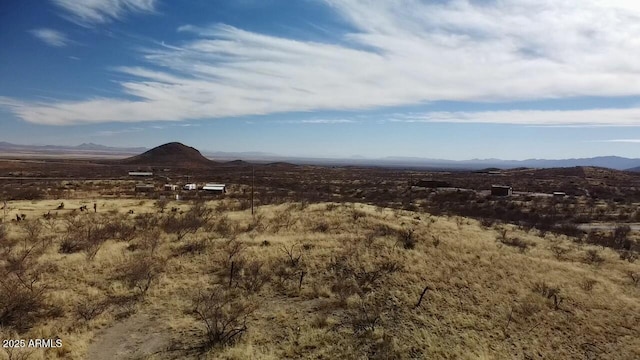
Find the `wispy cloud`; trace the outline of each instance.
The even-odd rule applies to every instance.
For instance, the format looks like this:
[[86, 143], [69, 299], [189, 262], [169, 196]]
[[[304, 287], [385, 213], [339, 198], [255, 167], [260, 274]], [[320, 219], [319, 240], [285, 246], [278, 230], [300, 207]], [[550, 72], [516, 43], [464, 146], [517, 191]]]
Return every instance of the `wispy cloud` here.
[[65, 12], [65, 17], [70, 20], [82, 26], [89, 26], [97, 24], [106, 23], [115, 20], [121, 19], [129, 13], [150, 13], [155, 11], [156, 0], [51, 0]]
[[277, 121], [278, 123], [299, 124], [348, 124], [355, 123], [359, 122], [354, 120], [348, 119], [305, 119], [301, 120], [281, 120]]
[[611, 139], [607, 140], [598, 140], [593, 142], [598, 142], [617, 143], [640, 143], [640, 139]]
[[[149, 66], [117, 68], [131, 80], [121, 81], [122, 97], [90, 98], [83, 101], [25, 102], [11, 109], [25, 121], [58, 125], [115, 121], [126, 122], [197, 119], [269, 114], [297, 111], [369, 109], [446, 100], [499, 102], [585, 96], [634, 96], [640, 94], [640, 41], [640, 3], [625, 1], [586, 0], [582, 1], [530, 0], [424, 2], [415, 0], [382, 1], [346, 0], [324, 0], [356, 30], [344, 35], [340, 44], [317, 43], [256, 33], [221, 24], [205, 27], [184, 25], [178, 31], [192, 33], [196, 37], [182, 43], [146, 49], [139, 55]], [[617, 116], [584, 119], [582, 112], [476, 114], [469, 120], [464, 113], [438, 114], [431, 121], [467, 121], [536, 124], [575, 124], [595, 122], [606, 125], [627, 124], [637, 120], [637, 109], [620, 109]], [[54, 0], [81, 22], [99, 23], [118, 18], [129, 11], [152, 11], [156, 2], [150, 0], [97, 0], [86, 2], [71, 0]], [[602, 110], [602, 114], [610, 114], [612, 110]]]
[[589, 127], [596, 126], [635, 126], [640, 127], [640, 108], [630, 108], [628, 109], [596, 109], [563, 111], [565, 110], [523, 110], [501, 111], [455, 112], [436, 112], [401, 114], [392, 115], [388, 121], [393, 122], [416, 123], [475, 123], [508, 124], [551, 126]]
[[59, 31], [51, 29], [45, 28], [41, 28], [35, 29], [29, 31], [33, 36], [50, 46], [57, 47], [63, 47], [67, 46], [70, 42], [67, 36], [63, 33]]
[[132, 127], [134, 128], [129, 128], [117, 130], [108, 130], [100, 131], [95, 134], [97, 136], [112, 136], [119, 135], [127, 133], [131, 133], [143, 131], [145, 129], [138, 127]]

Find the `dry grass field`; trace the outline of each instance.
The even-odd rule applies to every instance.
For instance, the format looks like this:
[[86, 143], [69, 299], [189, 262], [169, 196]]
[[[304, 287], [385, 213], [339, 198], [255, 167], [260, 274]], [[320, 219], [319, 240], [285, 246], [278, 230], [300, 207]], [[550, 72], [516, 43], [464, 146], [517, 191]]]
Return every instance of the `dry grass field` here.
[[[200, 203], [171, 201], [161, 204], [146, 199], [97, 199], [97, 214], [93, 210], [94, 199], [9, 201], [11, 213], [25, 213], [25, 221], [4, 221], [0, 228], [0, 339], [62, 339], [62, 347], [51, 349], [0, 349], [0, 359], [168, 359], [172, 358], [251, 359], [311, 358], [316, 359], [640, 359], [640, 263], [623, 258], [615, 251], [562, 235], [525, 230], [506, 224], [487, 225], [465, 217], [441, 216], [356, 203], [341, 204], [292, 202], [258, 207], [254, 216], [233, 198]], [[89, 211], [76, 210], [86, 204]], [[56, 209], [62, 201], [65, 209]]]

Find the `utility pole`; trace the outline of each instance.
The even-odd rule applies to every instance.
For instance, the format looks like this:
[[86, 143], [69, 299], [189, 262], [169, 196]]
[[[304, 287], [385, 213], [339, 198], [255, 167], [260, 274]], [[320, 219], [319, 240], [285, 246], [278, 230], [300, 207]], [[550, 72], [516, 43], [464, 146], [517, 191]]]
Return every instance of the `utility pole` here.
[[255, 169], [253, 165], [252, 167], [252, 174], [251, 193], [251, 211], [252, 217], [254, 214], [254, 191], [255, 173]]
[[412, 177], [412, 173], [410, 173], [409, 186], [409, 205], [413, 204], [412, 203], [412, 189], [413, 185]]

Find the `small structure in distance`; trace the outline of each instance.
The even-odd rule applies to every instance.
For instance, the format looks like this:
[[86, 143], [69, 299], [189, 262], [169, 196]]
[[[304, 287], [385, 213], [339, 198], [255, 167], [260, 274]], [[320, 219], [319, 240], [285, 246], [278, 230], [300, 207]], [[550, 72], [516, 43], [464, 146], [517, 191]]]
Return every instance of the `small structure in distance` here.
[[129, 174], [129, 176], [142, 177], [149, 177], [153, 176], [153, 172], [135, 171], [131, 171], [127, 174]]
[[224, 184], [210, 183], [206, 183], [202, 188], [202, 190], [215, 193], [226, 193], [226, 185]]
[[511, 196], [513, 192], [513, 188], [511, 186], [505, 185], [492, 185], [491, 188], [491, 195], [494, 196], [499, 196], [503, 197], [507, 196]]
[[188, 183], [183, 186], [183, 190], [188, 190], [186, 191], [195, 190], [197, 189], [197, 187], [195, 183]]
[[178, 186], [173, 184], [165, 184], [164, 186], [164, 190], [167, 191], [176, 191], [178, 188]]
[[563, 198], [567, 195], [565, 194], [567, 193], [559, 191], [555, 191], [554, 193], [553, 191], [553, 197], [559, 198]]

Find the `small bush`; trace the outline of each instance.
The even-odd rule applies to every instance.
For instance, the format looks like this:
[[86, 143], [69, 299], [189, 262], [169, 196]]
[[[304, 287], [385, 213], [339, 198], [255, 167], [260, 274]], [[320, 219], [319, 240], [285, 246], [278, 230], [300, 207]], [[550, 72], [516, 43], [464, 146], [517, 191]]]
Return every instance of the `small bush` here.
[[177, 255], [198, 254], [202, 254], [207, 249], [208, 245], [207, 240], [197, 240], [193, 241], [190, 241], [178, 247], [176, 251]]
[[522, 253], [526, 252], [531, 246], [534, 246], [534, 244], [528, 242], [518, 237], [512, 237], [502, 236], [497, 239], [501, 244], [516, 248]]
[[637, 260], [639, 256], [637, 252], [632, 250], [619, 250], [618, 252], [621, 260], [625, 260], [631, 263], [635, 262]]
[[41, 286], [37, 280], [38, 275], [28, 276], [32, 279], [27, 283], [20, 280], [21, 277], [14, 274], [5, 274], [0, 280], [0, 328], [5, 327], [21, 332], [27, 331], [39, 320], [45, 316], [48, 310], [45, 300], [47, 290], [45, 286]]
[[597, 281], [593, 279], [587, 278], [580, 282], [580, 286], [583, 290], [588, 292], [592, 290], [597, 283]]
[[247, 318], [257, 307], [254, 303], [242, 297], [238, 292], [218, 286], [206, 292], [198, 294], [193, 301], [190, 313], [205, 326], [203, 348], [206, 350], [218, 346], [223, 346], [232, 344], [238, 341], [248, 329], [247, 322]]
[[598, 251], [594, 249], [590, 249], [585, 253], [584, 262], [588, 263], [589, 264], [597, 266], [603, 263], [605, 260], [604, 258], [600, 256]]
[[570, 252], [570, 249], [561, 246], [556, 244], [552, 244], [550, 249], [554, 255], [556, 259], [561, 260], [565, 259], [567, 254]]
[[243, 269], [236, 276], [237, 280], [236, 281], [238, 287], [244, 290], [248, 293], [251, 294], [259, 292], [266, 283], [268, 283], [271, 278], [269, 272], [265, 271], [263, 262], [257, 261], [252, 261], [243, 267]]
[[119, 272], [115, 278], [122, 281], [135, 291], [137, 297], [144, 297], [152, 284], [159, 277], [163, 270], [163, 260], [151, 256], [140, 255], [132, 257], [120, 267]]
[[399, 231], [397, 235], [398, 237], [398, 241], [402, 243], [403, 247], [406, 249], [414, 249], [416, 245], [417, 241], [416, 237], [414, 235], [414, 230], [412, 229], [404, 229]]
[[637, 286], [640, 285], [640, 273], [636, 273], [632, 271], [627, 271], [627, 275], [631, 281], [633, 285]]
[[329, 224], [323, 221], [321, 222], [320, 222], [313, 227], [313, 231], [315, 232], [324, 233], [328, 232], [330, 229], [330, 228]]
[[560, 293], [560, 289], [557, 287], [550, 286], [543, 281], [542, 282], [538, 282], [534, 284], [533, 291], [548, 299], [553, 300], [554, 308], [556, 310], [558, 310], [561, 303], [562, 303], [563, 299]]
[[103, 301], [96, 299], [85, 299], [77, 304], [75, 310], [78, 318], [88, 321], [98, 316], [104, 312], [107, 308], [107, 303]]

